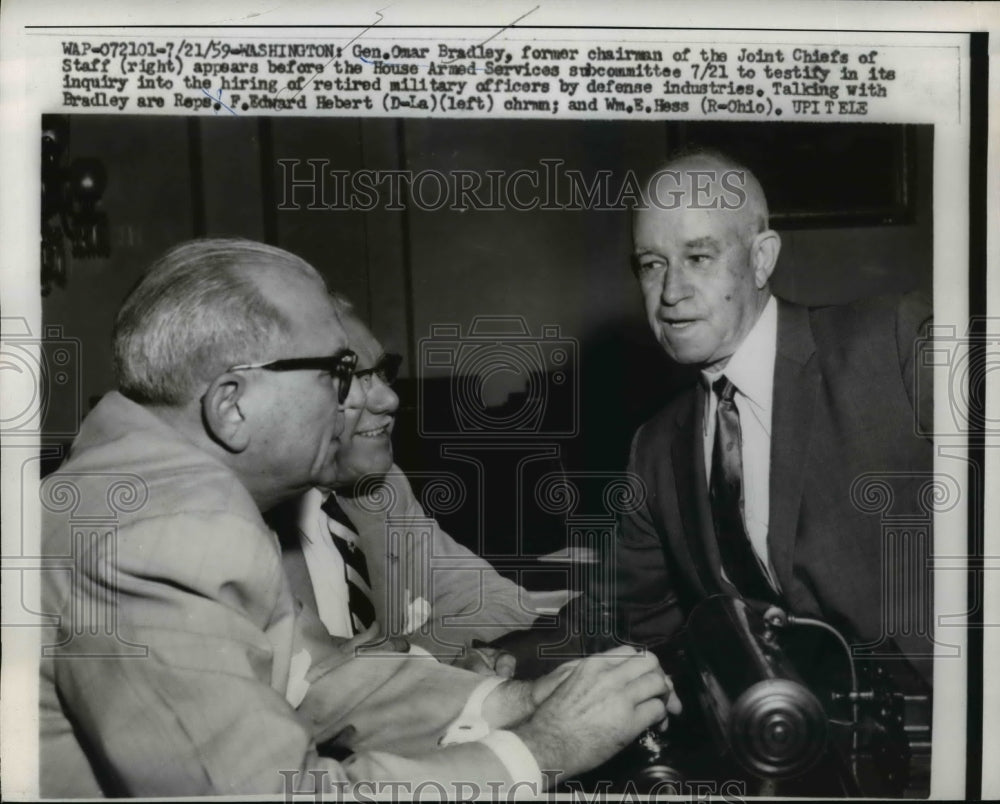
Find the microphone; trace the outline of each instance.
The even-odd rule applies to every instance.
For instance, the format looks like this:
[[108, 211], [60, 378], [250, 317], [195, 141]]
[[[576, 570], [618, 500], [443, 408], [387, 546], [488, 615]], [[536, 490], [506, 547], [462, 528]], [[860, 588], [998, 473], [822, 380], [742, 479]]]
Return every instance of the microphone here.
[[796, 776], [810, 769], [822, 756], [827, 744], [829, 725], [824, 709], [814, 694], [807, 688], [778, 643], [772, 623], [780, 625], [783, 612], [772, 607], [764, 617], [740, 598], [718, 595], [704, 600], [692, 610], [687, 622], [685, 647], [701, 709], [715, 738], [745, 770], [758, 777], [778, 779]]

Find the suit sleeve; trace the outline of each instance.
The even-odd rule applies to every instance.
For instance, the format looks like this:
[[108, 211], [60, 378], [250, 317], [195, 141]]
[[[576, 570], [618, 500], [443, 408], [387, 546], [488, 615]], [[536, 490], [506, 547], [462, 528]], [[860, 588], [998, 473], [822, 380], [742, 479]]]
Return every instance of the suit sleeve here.
[[902, 297], [897, 309], [896, 328], [897, 346], [903, 380], [921, 433], [933, 433], [933, 366], [920, 359], [921, 351], [920, 344], [928, 338], [932, 321], [932, 309], [926, 297], [918, 293], [910, 293]]
[[[365, 780], [456, 778], [508, 784], [512, 779], [496, 755], [483, 744], [467, 744], [401, 757], [390, 751], [359, 750], [351, 762], [340, 763], [319, 756], [316, 749], [317, 723], [328, 729], [330, 713], [346, 711], [364, 733], [365, 721], [350, 714], [388, 706], [374, 689], [368, 699], [346, 701], [343, 696], [314, 697], [312, 711], [297, 712], [284, 697], [295, 614], [274, 546], [252, 524], [224, 516], [176, 516], [146, 520], [104, 541], [75, 566], [69, 580], [59, 573], [57, 596], [67, 603], [62, 646], [51, 662], [61, 702], [108, 793], [131, 796], [285, 793], [291, 783], [311, 792], [318, 776], [326, 782], [353, 785]], [[409, 686], [430, 701], [453, 697], [457, 679], [446, 679], [439, 685]], [[400, 656], [401, 664], [382, 673], [405, 685], [413, 662]], [[406, 717], [408, 701], [400, 686], [385, 691], [396, 695], [396, 719]], [[368, 674], [364, 660], [355, 660], [342, 677]], [[412, 716], [437, 723], [429, 710]], [[329, 713], [317, 711], [320, 700]]]
[[[499, 574], [490, 563], [458, 543], [432, 518], [429, 539], [414, 539], [405, 546], [412, 585], [422, 590], [422, 595], [410, 590], [411, 600], [422, 596], [428, 604], [427, 619], [421, 626], [407, 635], [410, 640], [444, 661], [453, 660], [462, 654], [464, 646], [475, 640], [489, 642], [511, 631], [530, 627], [539, 614], [539, 608], [558, 610], [572, 596], [568, 591], [531, 592]], [[397, 470], [392, 476], [406, 518], [427, 519], [403, 473]], [[411, 620], [420, 620], [419, 611], [413, 611]]]
[[[683, 624], [683, 614], [670, 578], [661, 535], [653, 523], [651, 509], [657, 502], [652, 478], [643, 471], [640, 460], [645, 427], [633, 439], [628, 471], [642, 482], [644, 501], [633, 511], [620, 517], [609, 571], [596, 573], [596, 582], [586, 593], [563, 608], [554, 626], [511, 633], [494, 643], [517, 656], [518, 674], [533, 678], [549, 671], [567, 658], [625, 643], [636, 643], [653, 647], [666, 641]], [[610, 608], [615, 625], [614, 634], [601, 634], [597, 640], [592, 639], [596, 603]]]
[[601, 592], [604, 600], [614, 600], [617, 607], [616, 617], [629, 641], [652, 646], [667, 639], [683, 624], [683, 614], [671, 579], [664, 548], [665, 536], [659, 533], [653, 521], [652, 506], [657, 504], [657, 491], [654, 480], [641, 461], [647, 429], [652, 425], [647, 424], [638, 431], [633, 439], [628, 470], [642, 481], [646, 501], [634, 511], [621, 516], [616, 544], [614, 573], [610, 573], [612, 588]]

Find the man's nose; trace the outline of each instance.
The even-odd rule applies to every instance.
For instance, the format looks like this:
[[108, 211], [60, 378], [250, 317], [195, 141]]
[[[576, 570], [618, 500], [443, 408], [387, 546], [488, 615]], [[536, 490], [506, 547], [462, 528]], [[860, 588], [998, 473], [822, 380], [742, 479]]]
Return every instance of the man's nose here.
[[344, 402], [340, 407], [343, 409], [356, 409], [363, 408], [366, 403], [366, 394], [363, 382], [359, 378], [351, 377], [348, 394]]
[[399, 397], [390, 385], [376, 375], [372, 379], [371, 386], [368, 391], [368, 407], [372, 412], [394, 414], [399, 408]]
[[664, 305], [673, 306], [677, 304], [689, 295], [687, 284], [679, 268], [672, 266], [668, 266], [663, 269], [663, 274], [661, 290], [661, 301]]

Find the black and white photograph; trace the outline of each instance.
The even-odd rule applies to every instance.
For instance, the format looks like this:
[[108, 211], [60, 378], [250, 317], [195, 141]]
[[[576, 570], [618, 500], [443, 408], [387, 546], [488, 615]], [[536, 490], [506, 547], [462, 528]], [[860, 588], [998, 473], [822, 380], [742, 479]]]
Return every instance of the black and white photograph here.
[[990, 450], [999, 432], [987, 404], [1000, 344], [988, 296], [997, 286], [988, 210], [996, 211], [996, 155], [988, 147], [992, 12], [951, 22], [931, 3], [909, 25], [894, 4], [857, 4], [839, 28], [818, 12], [792, 25], [740, 16], [702, 27], [626, 10], [491, 6], [455, 13], [409, 6], [242, 17], [154, 14], [141, 17], [18, 16], [20, 61], [4, 56], [5, 173], [2, 229], [23, 264], [2, 274], [4, 796], [15, 800], [267, 795], [274, 800], [746, 800], [754, 798], [981, 798], [994, 794], [991, 656]]

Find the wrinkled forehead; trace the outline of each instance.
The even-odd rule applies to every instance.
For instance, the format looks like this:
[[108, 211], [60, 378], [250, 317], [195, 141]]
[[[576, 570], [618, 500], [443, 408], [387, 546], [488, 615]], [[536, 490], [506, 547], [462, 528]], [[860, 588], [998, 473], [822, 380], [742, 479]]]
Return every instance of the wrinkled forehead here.
[[756, 233], [766, 228], [768, 215], [766, 198], [760, 185], [753, 173], [740, 165], [704, 156], [693, 156], [670, 163], [649, 175], [642, 186], [642, 209], [667, 211], [674, 210], [713, 210], [732, 214], [719, 220], [739, 219], [737, 225], [746, 227], [748, 232]]
[[685, 248], [697, 248], [715, 246], [723, 247], [746, 240], [747, 228], [747, 216], [741, 210], [705, 209], [681, 205], [674, 208], [661, 209], [654, 207], [636, 210], [633, 219], [633, 229], [634, 247], [637, 252], [647, 251], [663, 251]]

